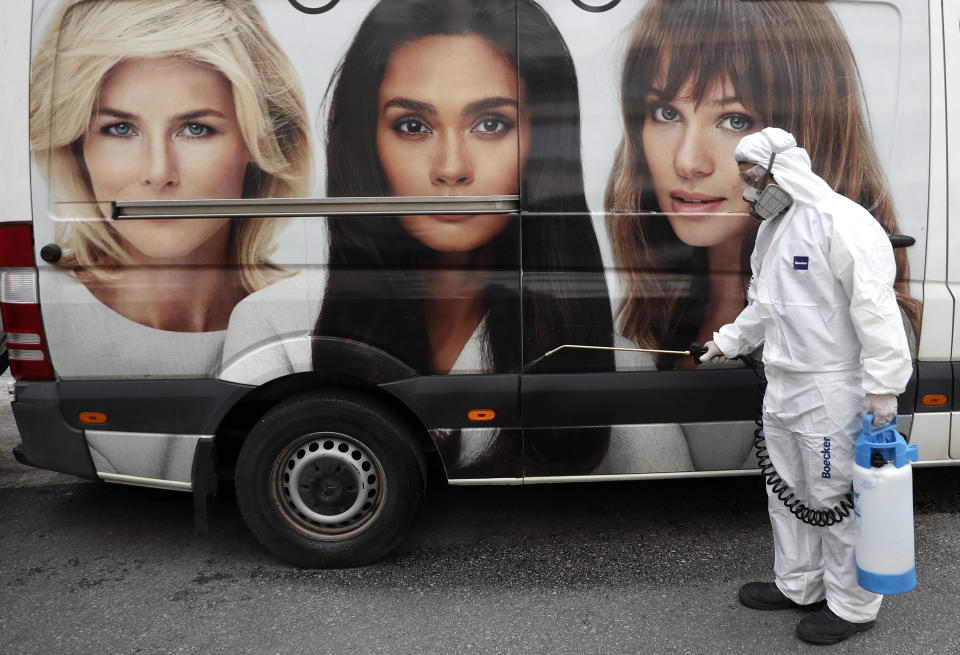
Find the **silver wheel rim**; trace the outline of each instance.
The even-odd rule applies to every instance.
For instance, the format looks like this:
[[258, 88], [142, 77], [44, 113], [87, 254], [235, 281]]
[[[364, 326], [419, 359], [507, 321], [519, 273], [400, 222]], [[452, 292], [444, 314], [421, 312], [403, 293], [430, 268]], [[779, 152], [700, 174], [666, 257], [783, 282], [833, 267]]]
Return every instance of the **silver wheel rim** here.
[[379, 513], [385, 497], [385, 482], [380, 464], [376, 457], [366, 446], [344, 434], [329, 432], [308, 434], [286, 447], [276, 459], [272, 473], [272, 488], [275, 500], [284, 518], [300, 532], [313, 539], [342, 540], [363, 531]]

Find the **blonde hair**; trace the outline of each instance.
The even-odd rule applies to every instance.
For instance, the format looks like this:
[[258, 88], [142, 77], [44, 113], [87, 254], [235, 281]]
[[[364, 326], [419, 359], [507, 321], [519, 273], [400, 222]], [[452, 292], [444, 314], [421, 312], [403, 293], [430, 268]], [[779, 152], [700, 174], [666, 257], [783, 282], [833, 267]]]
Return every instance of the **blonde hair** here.
[[[661, 244], [675, 238], [669, 227], [657, 226], [657, 218], [637, 217], [640, 212], [661, 213], [652, 189], [649, 168], [644, 157], [641, 130], [654, 80], [663, 85], [663, 99], [673, 99], [689, 79], [697, 102], [702, 101], [712, 83], [727, 76], [743, 106], [759, 114], [764, 123], [790, 131], [811, 156], [813, 168], [836, 191], [866, 207], [890, 235], [898, 233], [894, 207], [867, 126], [858, 69], [844, 33], [828, 6], [818, 1], [652, 0], [639, 14], [621, 77], [622, 106], [625, 134], [619, 146], [606, 191], [607, 219], [617, 266], [627, 269], [626, 296], [618, 311], [624, 334], [643, 345], [652, 345], [674, 330], [680, 319], [681, 292], [662, 288], [655, 273], [665, 267]], [[907, 294], [909, 267], [905, 252], [898, 248], [896, 292], [902, 309], [917, 333], [921, 304]], [[753, 247], [754, 230], [745, 237], [747, 252]]]
[[[48, 176], [55, 201], [70, 203], [70, 222], [57, 224], [57, 239], [66, 249], [60, 265], [71, 270], [83, 269], [101, 280], [117, 276], [108, 269], [128, 260], [115, 231], [99, 209], [83, 160], [82, 145], [105, 77], [119, 63], [129, 59], [175, 57], [214, 68], [230, 82], [240, 132], [251, 158], [243, 184], [243, 197], [295, 197], [308, 195], [312, 177], [312, 139], [304, 98], [291, 63], [269, 32], [263, 18], [251, 0], [118, 0], [104, 1], [65, 0], [33, 58], [31, 74], [30, 121], [31, 148], [41, 170]], [[277, 219], [233, 220], [231, 227], [230, 264], [238, 266], [244, 287], [251, 292], [289, 274], [268, 259], [280, 223]]]

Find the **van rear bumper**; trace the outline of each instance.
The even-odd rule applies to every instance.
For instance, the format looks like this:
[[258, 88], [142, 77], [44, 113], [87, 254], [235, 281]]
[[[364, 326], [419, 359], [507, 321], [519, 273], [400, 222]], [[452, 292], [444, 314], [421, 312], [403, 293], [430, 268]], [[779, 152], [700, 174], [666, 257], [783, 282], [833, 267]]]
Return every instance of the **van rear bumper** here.
[[20, 435], [22, 443], [14, 448], [14, 456], [21, 464], [97, 480], [98, 476], [92, 461], [83, 431], [69, 425], [61, 415], [56, 382], [19, 382], [16, 387], [16, 399], [11, 405]]

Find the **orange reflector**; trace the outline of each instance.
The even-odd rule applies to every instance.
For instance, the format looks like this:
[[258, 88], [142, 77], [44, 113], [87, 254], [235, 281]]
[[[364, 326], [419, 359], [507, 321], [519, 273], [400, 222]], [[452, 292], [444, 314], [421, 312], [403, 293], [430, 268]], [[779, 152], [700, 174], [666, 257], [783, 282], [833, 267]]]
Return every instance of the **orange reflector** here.
[[943, 406], [947, 404], [948, 400], [947, 396], [943, 394], [928, 394], [921, 397], [921, 404], [925, 406]]
[[78, 413], [78, 418], [80, 422], [90, 424], [103, 424], [107, 422], [107, 415], [102, 412], [96, 412], [86, 411]]
[[496, 415], [493, 409], [475, 409], [468, 412], [468, 419], [472, 421], [489, 421], [494, 419]]

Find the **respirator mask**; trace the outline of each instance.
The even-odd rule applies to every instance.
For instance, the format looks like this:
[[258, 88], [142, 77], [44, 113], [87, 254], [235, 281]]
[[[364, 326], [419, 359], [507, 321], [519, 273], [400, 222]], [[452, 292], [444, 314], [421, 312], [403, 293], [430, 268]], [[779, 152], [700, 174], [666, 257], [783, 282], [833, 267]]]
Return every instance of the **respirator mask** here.
[[740, 174], [744, 184], [743, 198], [749, 205], [749, 213], [760, 221], [776, 218], [786, 212], [793, 205], [793, 197], [778, 185], [774, 184], [767, 185], [771, 175], [772, 167], [777, 154], [773, 153], [766, 168], [758, 164]]

